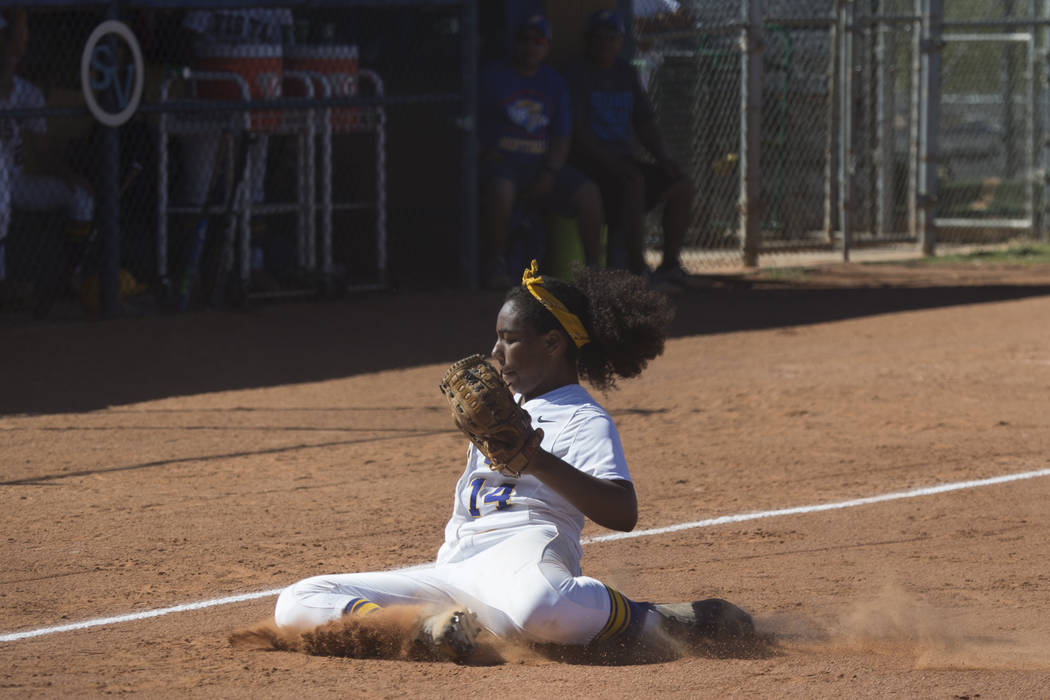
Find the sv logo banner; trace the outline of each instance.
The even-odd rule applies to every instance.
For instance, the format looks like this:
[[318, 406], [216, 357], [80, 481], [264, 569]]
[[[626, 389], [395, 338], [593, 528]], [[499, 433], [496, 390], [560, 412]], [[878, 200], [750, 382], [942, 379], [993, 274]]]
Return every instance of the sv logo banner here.
[[144, 76], [144, 65], [140, 48], [134, 33], [123, 23], [116, 20], [107, 20], [95, 28], [85, 45], [81, 59], [81, 85], [87, 106], [98, 121], [108, 126], [118, 126], [129, 120], [136, 110], [141, 100]]

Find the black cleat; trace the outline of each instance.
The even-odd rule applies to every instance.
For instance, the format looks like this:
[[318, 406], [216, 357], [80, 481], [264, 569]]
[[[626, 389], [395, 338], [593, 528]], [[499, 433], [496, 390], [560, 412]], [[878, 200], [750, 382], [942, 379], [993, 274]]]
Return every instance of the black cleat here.
[[751, 615], [738, 607], [722, 599], [713, 598], [690, 603], [658, 604], [653, 607], [663, 616], [663, 629], [674, 638], [685, 642], [700, 643], [714, 642], [729, 643], [745, 642], [754, 640], [756, 636], [754, 624]]

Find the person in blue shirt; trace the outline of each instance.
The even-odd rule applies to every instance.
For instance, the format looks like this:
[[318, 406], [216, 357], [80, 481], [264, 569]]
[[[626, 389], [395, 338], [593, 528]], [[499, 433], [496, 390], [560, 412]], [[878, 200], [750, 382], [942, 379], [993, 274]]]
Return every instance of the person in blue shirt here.
[[597, 264], [600, 252], [600, 232], [604, 217], [598, 186], [567, 163], [572, 127], [569, 93], [564, 78], [544, 62], [550, 50], [551, 36], [550, 24], [543, 15], [531, 15], [517, 28], [509, 61], [496, 61], [483, 71], [479, 93], [479, 118], [481, 207], [482, 243], [485, 261], [482, 280], [486, 287], [506, 289], [513, 283], [506, 263], [512, 220], [516, 210], [553, 211], [576, 217], [588, 265]]
[[[599, 185], [612, 240], [621, 235], [624, 250], [610, 250], [610, 261], [637, 274], [649, 274], [649, 268], [644, 255], [645, 219], [647, 212], [662, 204], [663, 256], [661, 263], [651, 275], [656, 286], [685, 283], [686, 275], [680, 264], [680, 253], [683, 237], [689, 222], [694, 196], [694, 187], [668, 152], [656, 126], [653, 110], [635, 68], [620, 55], [626, 31], [623, 21], [614, 10], [599, 10], [590, 16], [586, 38], [586, 57], [572, 65], [566, 73], [571, 95], [574, 120], [571, 162]], [[638, 158], [643, 149], [651, 156], [651, 161]]]

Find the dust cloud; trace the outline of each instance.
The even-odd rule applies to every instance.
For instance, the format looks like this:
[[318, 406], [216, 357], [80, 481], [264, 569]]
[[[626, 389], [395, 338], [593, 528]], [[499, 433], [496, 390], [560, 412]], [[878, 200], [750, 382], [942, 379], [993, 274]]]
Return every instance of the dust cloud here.
[[801, 614], [778, 614], [755, 620], [759, 628], [775, 637], [783, 648], [814, 654], [878, 654], [910, 658], [915, 669], [990, 670], [1050, 670], [1050, 641], [1036, 638], [1032, 635], [994, 629], [994, 610], [943, 610], [924, 604], [899, 586], [886, 586], [873, 596], [855, 604], [842, 614], [821, 621]]

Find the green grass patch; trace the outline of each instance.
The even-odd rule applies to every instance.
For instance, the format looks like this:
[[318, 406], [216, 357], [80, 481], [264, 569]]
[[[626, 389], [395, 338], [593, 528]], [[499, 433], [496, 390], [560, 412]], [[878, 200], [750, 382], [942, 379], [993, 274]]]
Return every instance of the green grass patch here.
[[916, 261], [920, 264], [934, 265], [939, 264], [980, 263], [1003, 264], [1050, 264], [1050, 244], [1032, 243], [996, 250], [985, 250], [962, 254], [940, 255]]
[[779, 282], [797, 282], [804, 278], [807, 274], [806, 268], [800, 267], [782, 267], [780, 268], [767, 268], [761, 270], [761, 277], [765, 280]]

